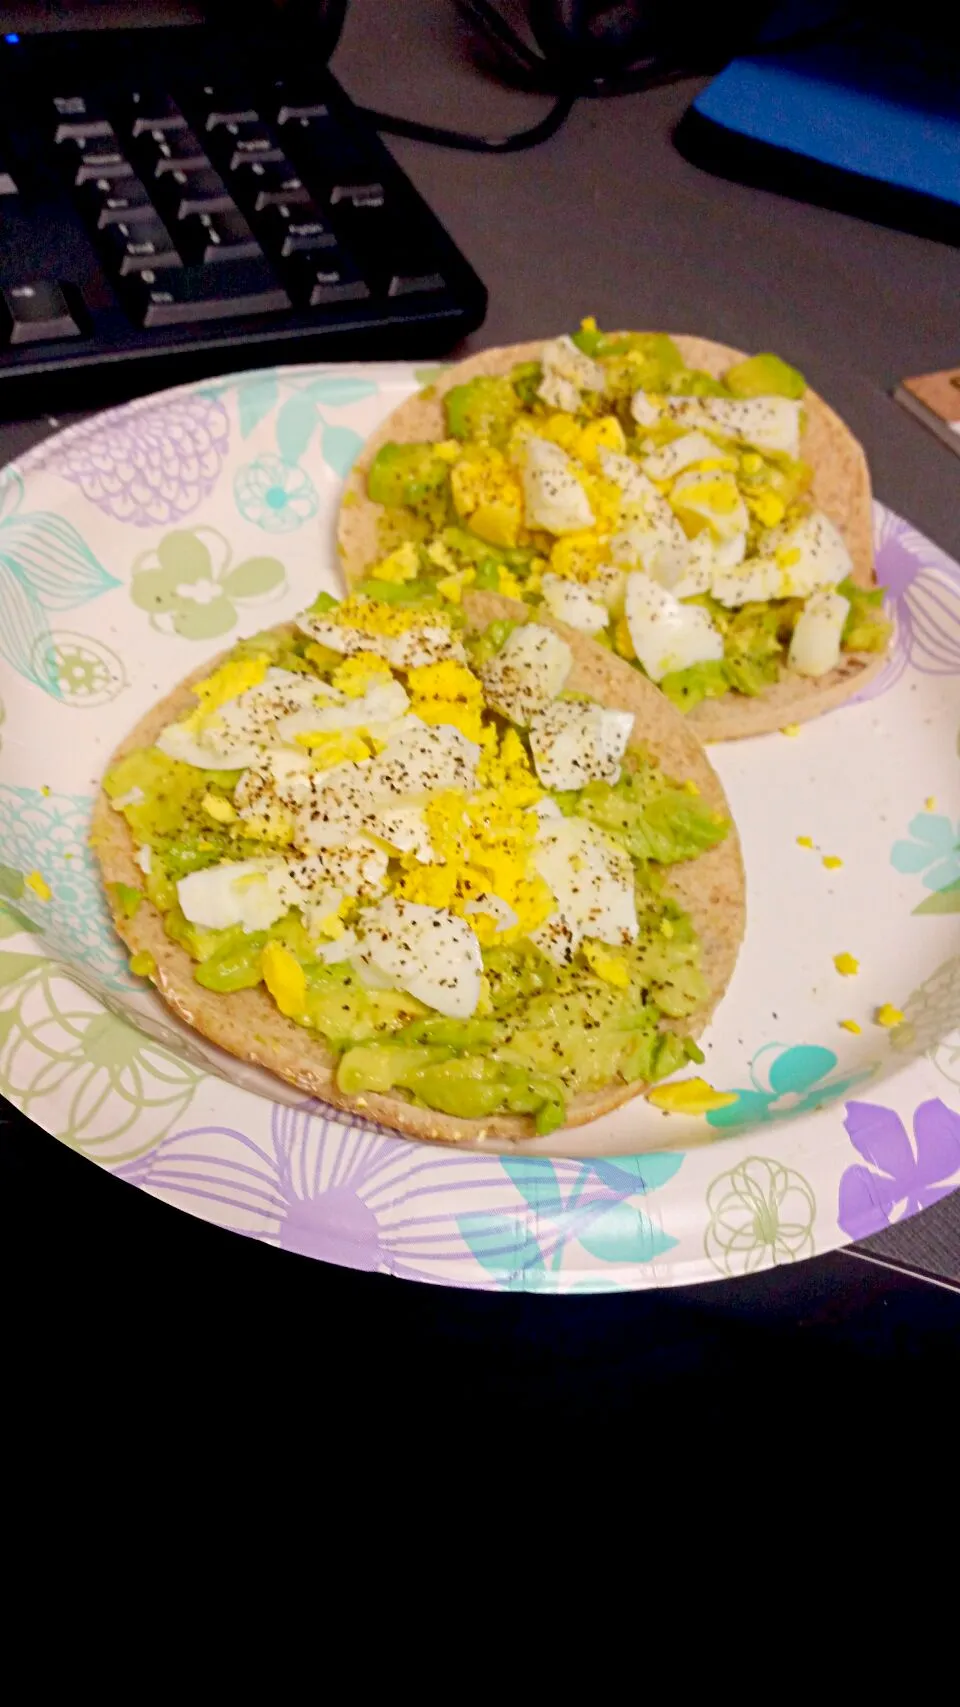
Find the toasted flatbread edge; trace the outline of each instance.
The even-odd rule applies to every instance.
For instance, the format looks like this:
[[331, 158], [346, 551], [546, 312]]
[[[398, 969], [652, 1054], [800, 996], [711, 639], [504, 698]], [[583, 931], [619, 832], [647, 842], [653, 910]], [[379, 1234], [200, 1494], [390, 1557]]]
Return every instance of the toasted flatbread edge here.
[[[102, 789], [94, 809], [91, 839], [100, 866], [116, 930], [132, 953], [149, 951], [157, 967], [152, 979], [160, 995], [182, 1020], [227, 1053], [268, 1070], [312, 1097], [413, 1138], [475, 1149], [563, 1155], [565, 1131], [598, 1119], [648, 1088], [642, 1082], [610, 1086], [571, 1098], [563, 1131], [535, 1139], [531, 1117], [502, 1116], [466, 1121], [414, 1106], [399, 1098], [371, 1093], [351, 1098], [336, 1087], [336, 1056], [305, 1028], [282, 1016], [263, 987], [228, 994], [207, 991], [194, 980], [192, 958], [166, 935], [161, 914], [144, 898], [132, 919], [124, 916], [109, 885], [121, 883], [142, 889], [143, 875], [135, 860], [136, 843], [125, 821]], [[657, 690], [629, 666], [560, 624], [550, 624], [570, 642], [575, 660], [568, 687], [636, 713], [638, 733], [633, 744], [648, 745], [668, 774], [694, 780], [708, 804], [730, 816], [723, 789], [691, 729]], [[711, 993], [703, 1008], [684, 1022], [684, 1032], [697, 1037], [706, 1026], [731, 977], [745, 925], [745, 883], [739, 840], [733, 824], [726, 840], [697, 859], [671, 868], [671, 890], [693, 919], [702, 945], [702, 966]], [[110, 765], [135, 748], [151, 745], [165, 725], [189, 711], [197, 702], [191, 688], [230, 655], [229, 650], [195, 670], [141, 720], [114, 752]], [[478, 622], [490, 621], [509, 603], [491, 596], [489, 608], [477, 610]], [[588, 1141], [567, 1144], [568, 1153], [589, 1154]]]
[[[516, 363], [538, 359], [541, 341], [490, 349], [453, 366], [428, 387], [399, 406], [368, 441], [347, 480], [338, 525], [338, 552], [348, 586], [357, 583], [378, 556], [378, 522], [383, 510], [366, 496], [366, 475], [376, 453], [387, 441], [417, 442], [442, 438], [446, 432], [441, 398], [447, 390], [476, 376], [507, 374]], [[843, 534], [853, 560], [853, 578], [864, 587], [875, 585], [870, 476], [864, 450], [842, 420], [818, 394], [808, 389], [803, 400], [808, 420], [801, 451], [814, 469], [812, 496]], [[815, 681], [789, 673], [754, 699], [731, 693], [719, 700], [705, 701], [685, 715], [689, 726], [707, 743], [757, 735], [813, 719], [841, 705], [868, 684], [887, 662], [885, 654], [848, 654], [835, 671]], [[674, 339], [688, 365], [718, 376], [743, 357], [742, 352], [708, 340], [678, 334]]]

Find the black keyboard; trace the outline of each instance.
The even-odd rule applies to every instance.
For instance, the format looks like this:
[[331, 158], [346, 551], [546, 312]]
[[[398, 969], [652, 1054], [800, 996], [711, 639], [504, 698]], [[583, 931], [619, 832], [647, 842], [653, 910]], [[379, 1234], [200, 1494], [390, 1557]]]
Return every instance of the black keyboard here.
[[0, 414], [94, 404], [240, 366], [313, 359], [369, 359], [442, 354], [481, 323], [487, 306], [483, 284], [324, 66], [302, 62], [270, 38], [243, 47], [206, 27], [35, 36], [0, 46]]

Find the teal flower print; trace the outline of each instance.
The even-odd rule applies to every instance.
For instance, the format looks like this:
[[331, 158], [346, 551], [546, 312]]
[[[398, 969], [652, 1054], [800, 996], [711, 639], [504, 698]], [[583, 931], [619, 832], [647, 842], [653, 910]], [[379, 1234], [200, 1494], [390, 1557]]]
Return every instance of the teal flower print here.
[[234, 489], [237, 505], [244, 518], [268, 532], [281, 533], [293, 531], [316, 514], [319, 503], [317, 492], [309, 477], [301, 468], [291, 465], [272, 455], [265, 455], [239, 469], [235, 477]]
[[914, 816], [908, 827], [909, 840], [899, 840], [893, 844], [890, 857], [892, 866], [901, 874], [922, 875], [923, 886], [930, 891], [938, 892], [960, 882], [960, 826], [955, 826], [947, 817], [924, 811]]
[[774, 1120], [809, 1112], [846, 1095], [847, 1091], [871, 1076], [873, 1069], [869, 1067], [835, 1075], [838, 1059], [833, 1051], [820, 1046], [800, 1045], [785, 1048], [780, 1044], [771, 1044], [760, 1050], [750, 1063], [751, 1087], [732, 1087], [738, 1101], [707, 1113], [708, 1124], [720, 1129], [741, 1129]]
[[17, 673], [56, 699], [62, 698], [59, 676], [50, 655], [49, 614], [74, 609], [119, 585], [116, 579], [105, 571], [71, 523], [51, 512], [21, 510], [24, 484], [17, 470], [8, 468], [0, 478], [0, 654]]

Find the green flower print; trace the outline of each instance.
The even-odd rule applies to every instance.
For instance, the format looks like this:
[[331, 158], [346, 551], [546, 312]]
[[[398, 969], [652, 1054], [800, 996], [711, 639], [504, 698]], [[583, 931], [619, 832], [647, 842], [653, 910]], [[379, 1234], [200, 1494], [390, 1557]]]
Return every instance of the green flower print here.
[[704, 1252], [717, 1270], [724, 1275], [740, 1275], [814, 1254], [813, 1228], [816, 1208], [814, 1192], [804, 1177], [769, 1158], [751, 1157], [735, 1168], [716, 1177], [708, 1188], [706, 1203], [710, 1218], [704, 1237]]
[[178, 529], [165, 535], [155, 550], [140, 555], [134, 563], [131, 588], [133, 603], [149, 613], [152, 626], [160, 631], [197, 641], [214, 639], [227, 633], [237, 621], [237, 608], [279, 595], [287, 586], [283, 563], [272, 557], [251, 557], [231, 567], [231, 548], [223, 536], [211, 528], [203, 527], [194, 530]]
[[759, 1050], [750, 1063], [751, 1087], [732, 1087], [738, 1101], [707, 1113], [707, 1121], [711, 1126], [722, 1129], [742, 1129], [761, 1123], [810, 1112], [843, 1096], [853, 1087], [871, 1076], [873, 1069], [868, 1067], [837, 1075], [838, 1058], [833, 1051], [819, 1046], [801, 1045], [785, 1048], [780, 1044], [770, 1044]]
[[234, 489], [237, 506], [244, 518], [268, 532], [281, 533], [292, 532], [316, 514], [319, 503], [318, 494], [308, 475], [300, 468], [268, 454], [239, 469], [235, 477]]
[[116, 698], [128, 684], [124, 666], [118, 655], [97, 638], [59, 630], [54, 632], [43, 642], [43, 667], [57, 683], [61, 700], [75, 708], [97, 708]]
[[0, 956], [0, 1089], [14, 1104], [46, 1130], [95, 1159], [113, 1165], [150, 1149], [185, 1112], [203, 1075], [200, 1071], [141, 1033], [111, 1011], [59, 967], [35, 955], [1, 951]]

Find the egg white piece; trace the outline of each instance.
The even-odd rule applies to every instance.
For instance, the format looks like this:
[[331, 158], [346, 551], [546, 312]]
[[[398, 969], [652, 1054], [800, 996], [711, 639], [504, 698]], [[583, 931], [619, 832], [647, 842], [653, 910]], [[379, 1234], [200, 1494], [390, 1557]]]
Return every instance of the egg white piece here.
[[588, 588], [591, 596], [597, 601], [602, 601], [610, 615], [619, 616], [623, 610], [626, 581], [626, 570], [611, 564], [604, 564], [599, 567]]
[[723, 453], [702, 431], [694, 430], [674, 440], [643, 459], [642, 467], [645, 474], [653, 481], [670, 481], [688, 467], [706, 461], [712, 461], [722, 457]]
[[187, 920], [205, 929], [225, 929], [239, 924], [247, 932], [266, 929], [293, 907], [301, 908], [308, 922], [335, 910], [345, 895], [364, 897], [382, 888], [388, 862], [385, 852], [359, 837], [352, 845], [325, 855], [291, 861], [271, 857], [219, 864], [189, 874], [177, 883], [178, 902]]
[[299, 734], [330, 733], [366, 727], [379, 738], [383, 738], [386, 731], [392, 731], [409, 707], [409, 697], [400, 682], [384, 677], [371, 683], [361, 697], [350, 699], [337, 695], [337, 703], [298, 711], [280, 720], [277, 733], [284, 742], [294, 742]]
[[604, 392], [606, 384], [604, 370], [599, 364], [580, 350], [569, 335], [564, 334], [555, 339], [546, 341], [541, 350], [541, 363], [545, 371], [556, 374], [577, 387], [581, 391]]
[[[324, 771], [293, 771], [272, 781], [273, 793], [279, 804], [293, 813], [297, 844], [314, 850], [346, 847], [359, 833], [376, 838], [398, 852], [412, 852], [423, 863], [434, 857], [422, 805], [432, 794], [458, 788], [469, 794], [475, 787], [479, 748], [451, 726], [430, 727], [414, 716], [406, 716], [377, 758], [364, 762], [347, 761]], [[244, 778], [241, 816], [248, 810], [254, 815], [263, 810], [262, 800], [254, 793], [248, 795]]]
[[725, 542], [744, 534], [749, 526], [749, 513], [732, 475], [726, 472], [689, 470], [677, 476], [670, 493], [670, 503], [675, 510], [679, 508], [703, 518], [718, 541]]
[[660, 586], [648, 575], [638, 572], [628, 576], [625, 605], [626, 620], [637, 657], [652, 680], [659, 682], [667, 674], [687, 668], [698, 663], [719, 660], [723, 655], [723, 639], [706, 610], [699, 606], [683, 604], [668, 590]]
[[[795, 524], [783, 524], [766, 532], [762, 539], [764, 554], [777, 555], [783, 568], [782, 596], [805, 597], [812, 592], [837, 585], [852, 571], [852, 560], [846, 543], [833, 522], [822, 511], [814, 511]], [[800, 554], [796, 561], [784, 563], [783, 557], [796, 551]]]
[[834, 591], [821, 590], [812, 594], [808, 599], [796, 622], [788, 654], [788, 663], [793, 670], [806, 677], [819, 678], [836, 668], [840, 661], [842, 633], [850, 608], [850, 601]]
[[161, 733], [155, 745], [168, 756], [207, 769], [233, 769], [255, 764], [267, 749], [283, 743], [278, 731], [278, 722], [292, 713], [312, 705], [317, 697], [340, 699], [339, 695], [314, 679], [272, 666], [266, 673], [263, 682], [226, 702], [208, 715], [195, 730], [182, 723], [170, 724]]
[[581, 406], [581, 393], [576, 385], [554, 370], [544, 368], [541, 380], [536, 393], [537, 397], [554, 409], [575, 415]]
[[672, 511], [669, 503], [637, 465], [628, 456], [602, 449], [600, 458], [603, 474], [619, 487], [622, 497], [621, 520], [626, 523], [611, 540], [610, 549], [614, 563], [634, 566], [640, 565], [664, 584], [669, 585], [683, 575], [689, 563], [690, 546], [682, 527]]
[[679, 424], [706, 428], [762, 451], [783, 452], [796, 459], [800, 453], [801, 403], [797, 400], [771, 395], [742, 399], [715, 397], [670, 397], [663, 400], [663, 414]]
[[586, 700], [558, 700], [536, 715], [530, 724], [530, 745], [538, 778], [545, 788], [560, 790], [582, 789], [589, 781], [600, 780], [614, 783], [619, 779], [622, 759], [634, 724], [633, 714], [605, 708]]
[[559, 445], [533, 435], [525, 441], [525, 456], [522, 474], [526, 524], [560, 535], [590, 528], [594, 521], [594, 515], [585, 489], [576, 474], [571, 460]]
[[670, 588], [674, 596], [682, 600], [710, 591], [716, 577], [733, 569], [743, 560], [746, 550], [746, 533], [738, 534], [722, 542], [715, 539], [709, 529], [705, 529], [689, 542], [690, 558], [685, 572]]
[[774, 557], [750, 557], [733, 568], [719, 568], [714, 572], [710, 584], [711, 595], [725, 607], [734, 609], [755, 601], [763, 602], [782, 597], [783, 572]]
[[557, 963], [567, 965], [586, 935], [608, 944], [622, 945], [634, 941], [638, 933], [632, 864], [626, 852], [597, 826], [575, 816], [543, 824], [538, 832], [532, 861], [554, 896], [556, 909], [531, 935], [532, 942]]
[[480, 672], [488, 700], [503, 715], [520, 726], [526, 726], [537, 711], [562, 692], [572, 667], [572, 651], [565, 640], [541, 624], [529, 622], [512, 631], [498, 652], [484, 664]]
[[302, 632], [340, 654], [349, 656], [358, 652], [372, 651], [396, 668], [406, 669], [418, 667], [448, 658], [465, 663], [466, 655], [462, 644], [447, 626], [427, 618], [396, 635], [370, 634], [356, 628], [326, 620], [323, 613], [311, 613], [307, 610], [296, 618], [297, 626]]
[[392, 987], [403, 989], [427, 1006], [451, 1019], [466, 1019], [475, 1012], [480, 996], [483, 965], [479, 942], [468, 923], [447, 910], [390, 897], [363, 915], [359, 925], [359, 960], [389, 979]]
[[485, 914], [493, 918], [497, 923], [497, 934], [511, 928], [517, 924], [517, 915], [507, 902], [494, 893], [486, 892], [463, 904], [463, 912], [468, 915]]
[[594, 635], [607, 626], [610, 613], [606, 605], [592, 596], [593, 583], [583, 585], [548, 572], [542, 576], [542, 593], [543, 601], [554, 617], [587, 634]]
[[651, 395], [638, 390], [633, 396], [631, 402], [631, 412], [635, 420], [643, 427], [651, 427], [657, 424], [661, 417], [662, 398]]

